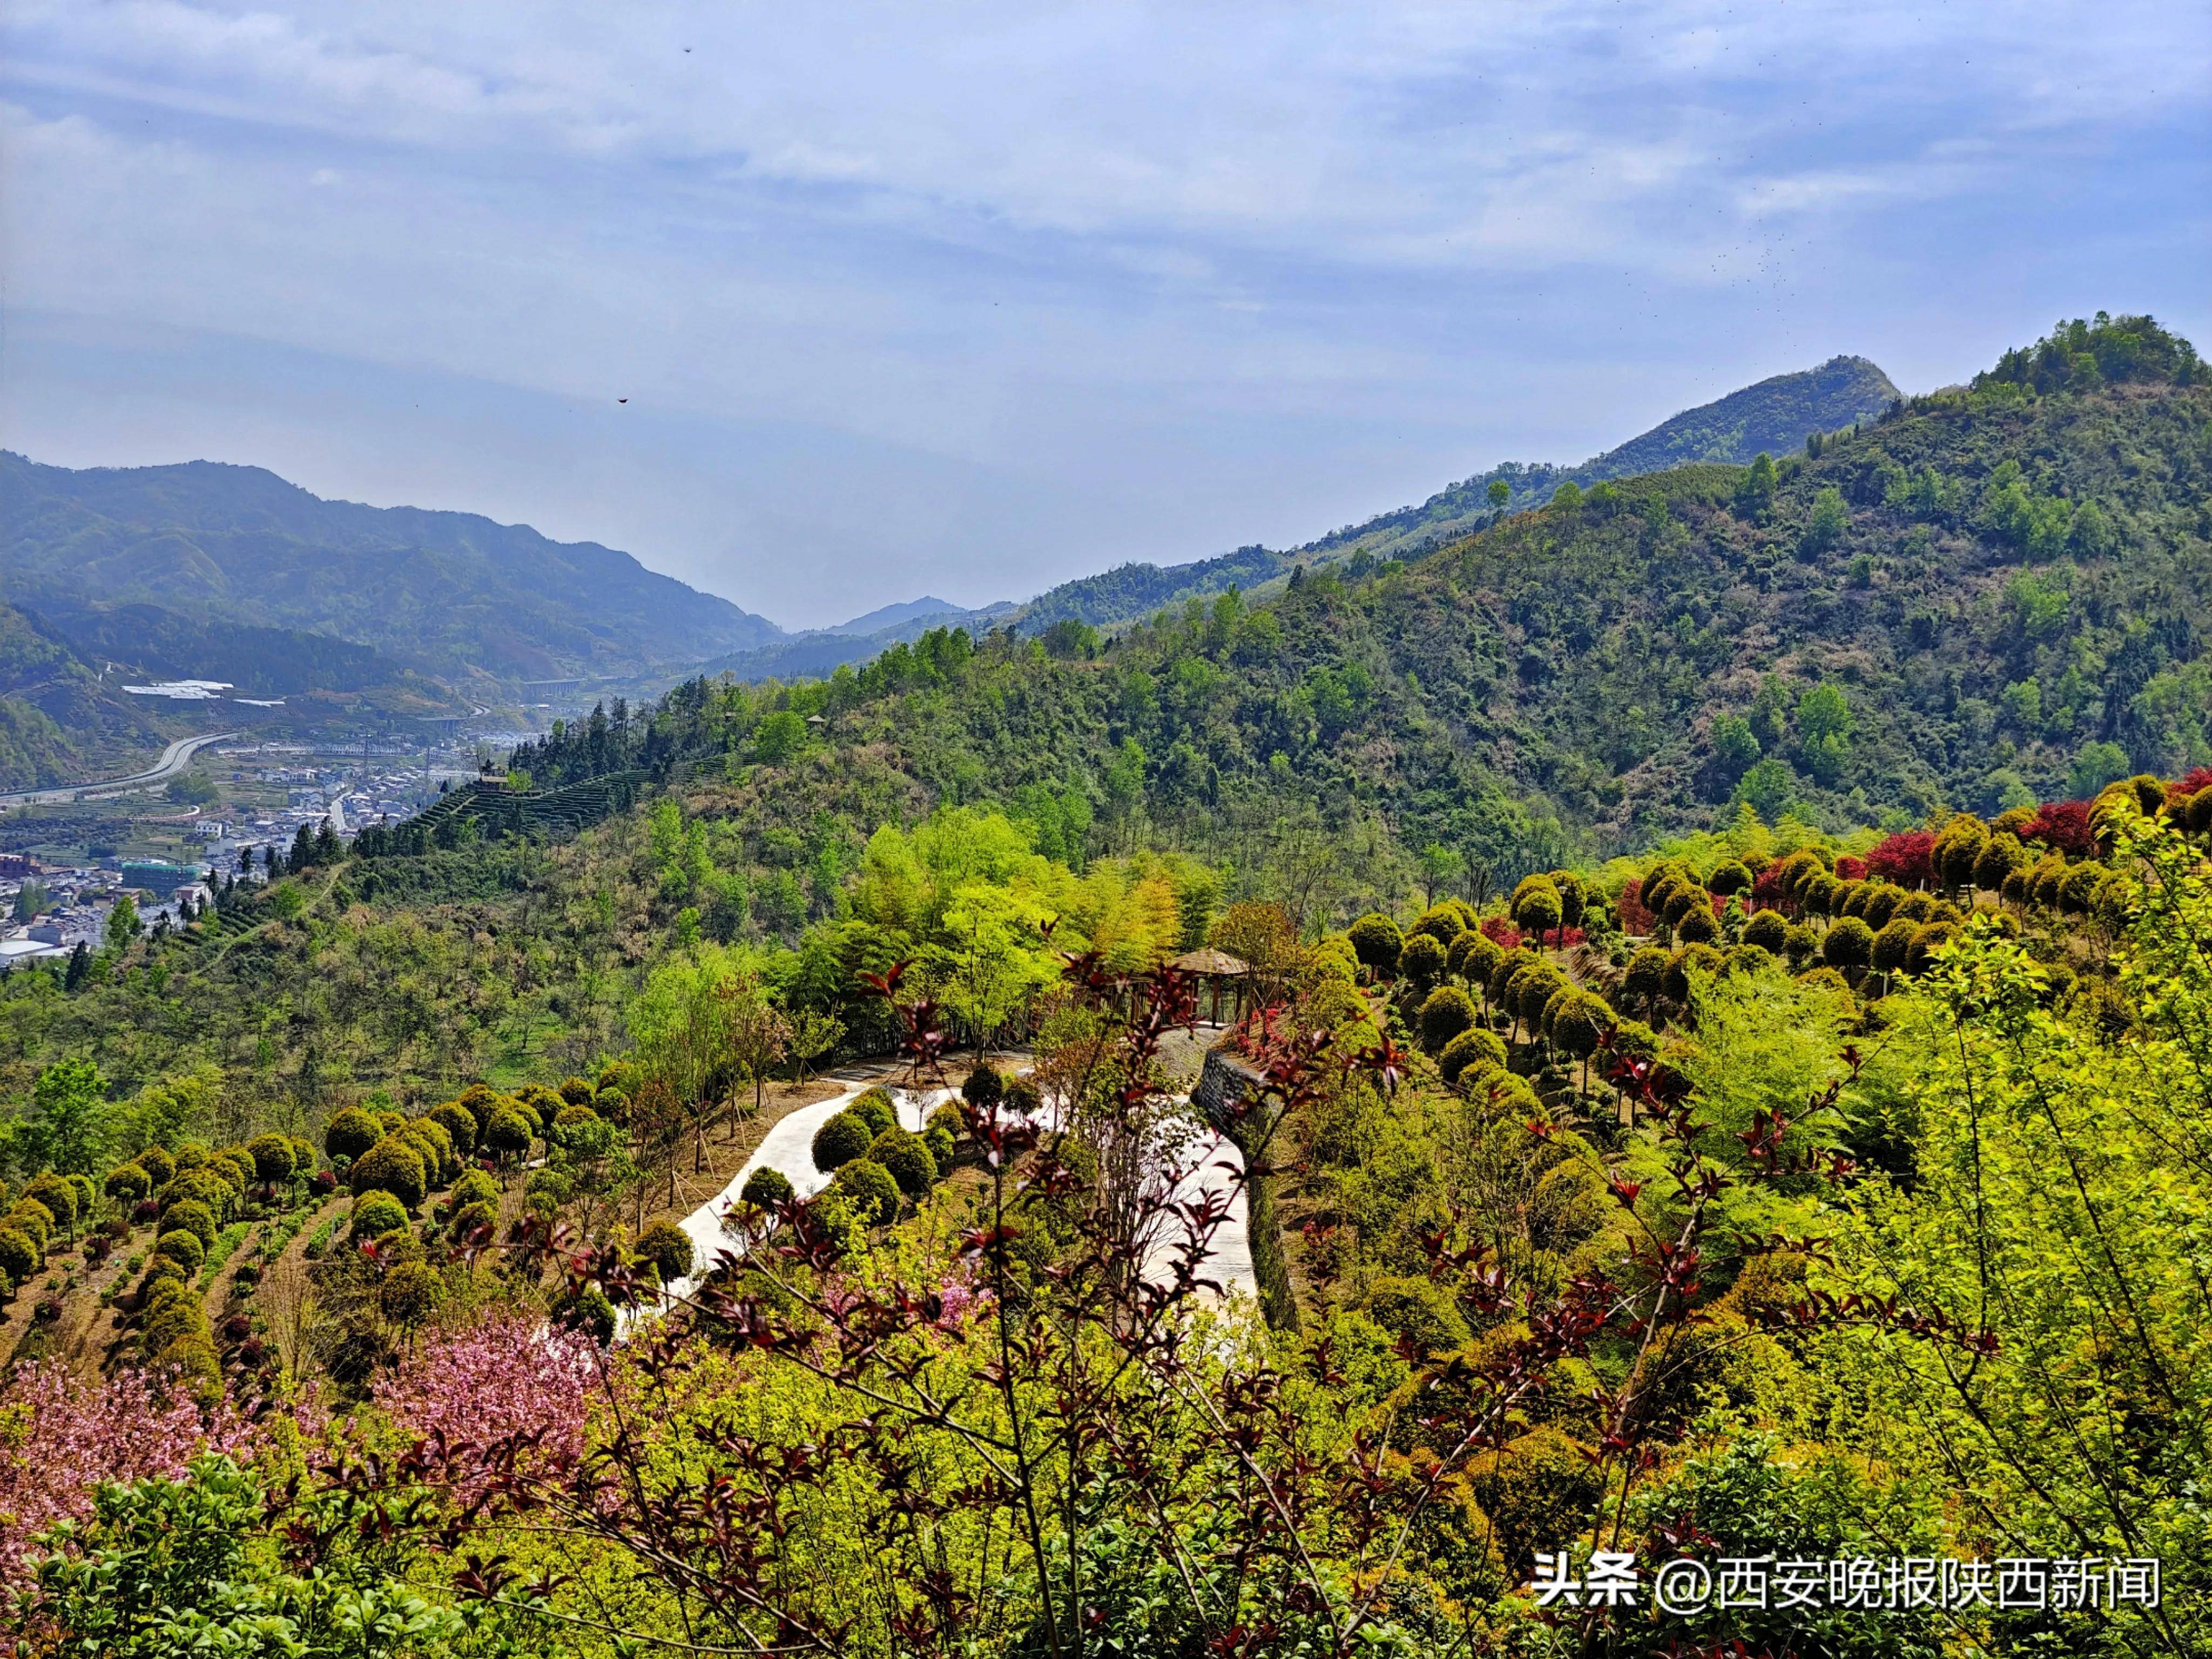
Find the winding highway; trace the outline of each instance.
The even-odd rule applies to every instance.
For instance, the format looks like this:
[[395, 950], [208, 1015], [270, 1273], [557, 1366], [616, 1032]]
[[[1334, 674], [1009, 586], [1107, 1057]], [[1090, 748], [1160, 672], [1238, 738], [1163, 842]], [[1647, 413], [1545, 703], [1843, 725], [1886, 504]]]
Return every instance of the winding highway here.
[[161, 784], [185, 771], [200, 750], [238, 735], [234, 731], [173, 740], [166, 748], [160, 761], [153, 768], [122, 777], [45, 789], [0, 793], [0, 807], [29, 805], [64, 804], [112, 793], [126, 793]]

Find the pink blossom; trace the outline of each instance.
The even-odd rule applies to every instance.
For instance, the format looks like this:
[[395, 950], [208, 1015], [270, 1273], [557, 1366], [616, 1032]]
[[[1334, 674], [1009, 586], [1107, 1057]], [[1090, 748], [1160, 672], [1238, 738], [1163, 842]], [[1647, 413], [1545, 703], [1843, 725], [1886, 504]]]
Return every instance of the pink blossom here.
[[599, 1350], [587, 1334], [550, 1327], [540, 1318], [507, 1310], [481, 1316], [462, 1329], [426, 1331], [392, 1374], [379, 1381], [372, 1392], [374, 1403], [393, 1423], [417, 1438], [442, 1434], [447, 1442], [485, 1446], [520, 1434], [542, 1432], [536, 1451], [523, 1462], [542, 1473], [572, 1468], [583, 1454], [590, 1394], [598, 1379]]
[[252, 1425], [228, 1400], [207, 1414], [183, 1390], [161, 1390], [137, 1370], [124, 1370], [106, 1379], [83, 1376], [60, 1359], [25, 1364], [0, 1398], [0, 1591], [21, 1587], [44, 1552], [32, 1540], [63, 1519], [86, 1520], [92, 1512], [94, 1494], [100, 1484], [180, 1476], [193, 1456], [210, 1452], [248, 1457], [258, 1438]]

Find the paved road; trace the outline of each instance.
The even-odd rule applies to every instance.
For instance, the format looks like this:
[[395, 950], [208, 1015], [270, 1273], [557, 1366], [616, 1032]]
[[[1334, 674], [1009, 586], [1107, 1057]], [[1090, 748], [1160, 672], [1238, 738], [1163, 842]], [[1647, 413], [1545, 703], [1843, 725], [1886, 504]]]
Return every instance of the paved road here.
[[40, 790], [0, 793], [0, 806], [67, 803], [112, 793], [125, 793], [161, 784], [185, 770], [199, 750], [239, 735], [234, 732], [176, 739], [167, 745], [160, 761], [153, 768], [123, 777]]

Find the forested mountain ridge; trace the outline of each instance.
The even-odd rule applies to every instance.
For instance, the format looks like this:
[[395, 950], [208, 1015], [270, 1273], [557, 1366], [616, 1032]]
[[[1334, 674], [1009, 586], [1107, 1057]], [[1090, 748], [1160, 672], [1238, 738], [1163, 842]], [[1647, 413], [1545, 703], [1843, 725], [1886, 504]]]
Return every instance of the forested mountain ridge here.
[[52, 627], [12, 605], [0, 604], [0, 790], [34, 788], [82, 780], [158, 747], [167, 734], [157, 713], [115, 693]]
[[[1908, 400], [1880, 422], [1752, 469], [1705, 465], [1576, 490], [1408, 565], [1388, 561], [1361, 580], [1323, 570], [1257, 607], [1231, 596], [1156, 618], [1108, 642], [1071, 625], [1040, 641], [939, 632], [815, 684], [751, 693], [694, 686], [634, 730], [659, 758], [781, 763], [814, 744], [882, 757], [939, 800], [993, 799], [1081, 817], [1097, 839], [1141, 813], [1154, 834], [1195, 848], [1226, 849], [1251, 822], [1384, 823], [1397, 842], [1516, 869], [1610, 851], [1706, 822], [1740, 796], [1772, 817], [1788, 806], [1831, 823], [1917, 820], [1940, 805], [1985, 807], [2086, 793], [2132, 770], [2185, 768], [2211, 756], [2207, 557], [2212, 557], [2212, 392], [2192, 349], [2142, 319], [2072, 325], [1960, 390]], [[533, 749], [526, 765], [540, 779], [591, 769], [581, 731]]]
[[679, 665], [779, 637], [775, 625], [641, 566], [629, 555], [593, 544], [556, 544], [525, 526], [503, 526], [477, 515], [322, 500], [261, 469], [198, 462], [173, 466], [71, 471], [0, 453], [0, 505], [6, 519], [0, 566], [15, 598], [151, 604], [209, 621], [311, 630], [376, 648], [430, 672], [530, 680]]
[[[1066, 617], [1101, 626], [1135, 620], [1161, 607], [1238, 587], [1249, 591], [1285, 575], [1294, 565], [1350, 558], [1410, 556], [1471, 532], [1498, 514], [1540, 503], [1569, 480], [1585, 489], [1597, 482], [1697, 462], [1747, 464], [1759, 453], [1783, 453], [1798, 449], [1808, 438], [1874, 419], [1902, 395], [1879, 367], [1863, 357], [1839, 356], [1813, 369], [1773, 376], [1706, 404], [1680, 412], [1650, 430], [1577, 466], [1507, 463], [1446, 488], [1425, 501], [1339, 530], [1295, 549], [1277, 550], [1254, 544], [1206, 560], [1168, 567], [1138, 562], [1060, 585], [1014, 609], [1018, 625], [1032, 634]], [[1505, 486], [1502, 501], [1491, 495], [1495, 483]]]

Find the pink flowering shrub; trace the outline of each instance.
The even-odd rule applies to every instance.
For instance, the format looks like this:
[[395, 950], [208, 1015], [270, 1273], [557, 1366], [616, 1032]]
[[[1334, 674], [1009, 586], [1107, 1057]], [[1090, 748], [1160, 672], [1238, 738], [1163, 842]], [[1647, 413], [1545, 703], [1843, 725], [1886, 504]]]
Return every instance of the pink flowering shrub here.
[[541, 1471], [571, 1468], [583, 1455], [590, 1394], [598, 1383], [599, 1350], [588, 1334], [549, 1326], [542, 1317], [503, 1310], [477, 1318], [464, 1329], [426, 1331], [394, 1371], [375, 1383], [373, 1401], [393, 1424], [416, 1439], [442, 1435], [448, 1444], [465, 1442], [481, 1447], [522, 1433], [541, 1433], [535, 1453], [522, 1461]]
[[160, 1390], [140, 1370], [126, 1370], [104, 1379], [85, 1377], [60, 1360], [43, 1360], [22, 1367], [0, 1397], [0, 1595], [23, 1587], [43, 1553], [32, 1540], [63, 1519], [86, 1520], [99, 1484], [181, 1475], [191, 1458], [206, 1451], [249, 1456], [257, 1436], [251, 1423], [228, 1400], [212, 1413], [204, 1413], [186, 1392]]

